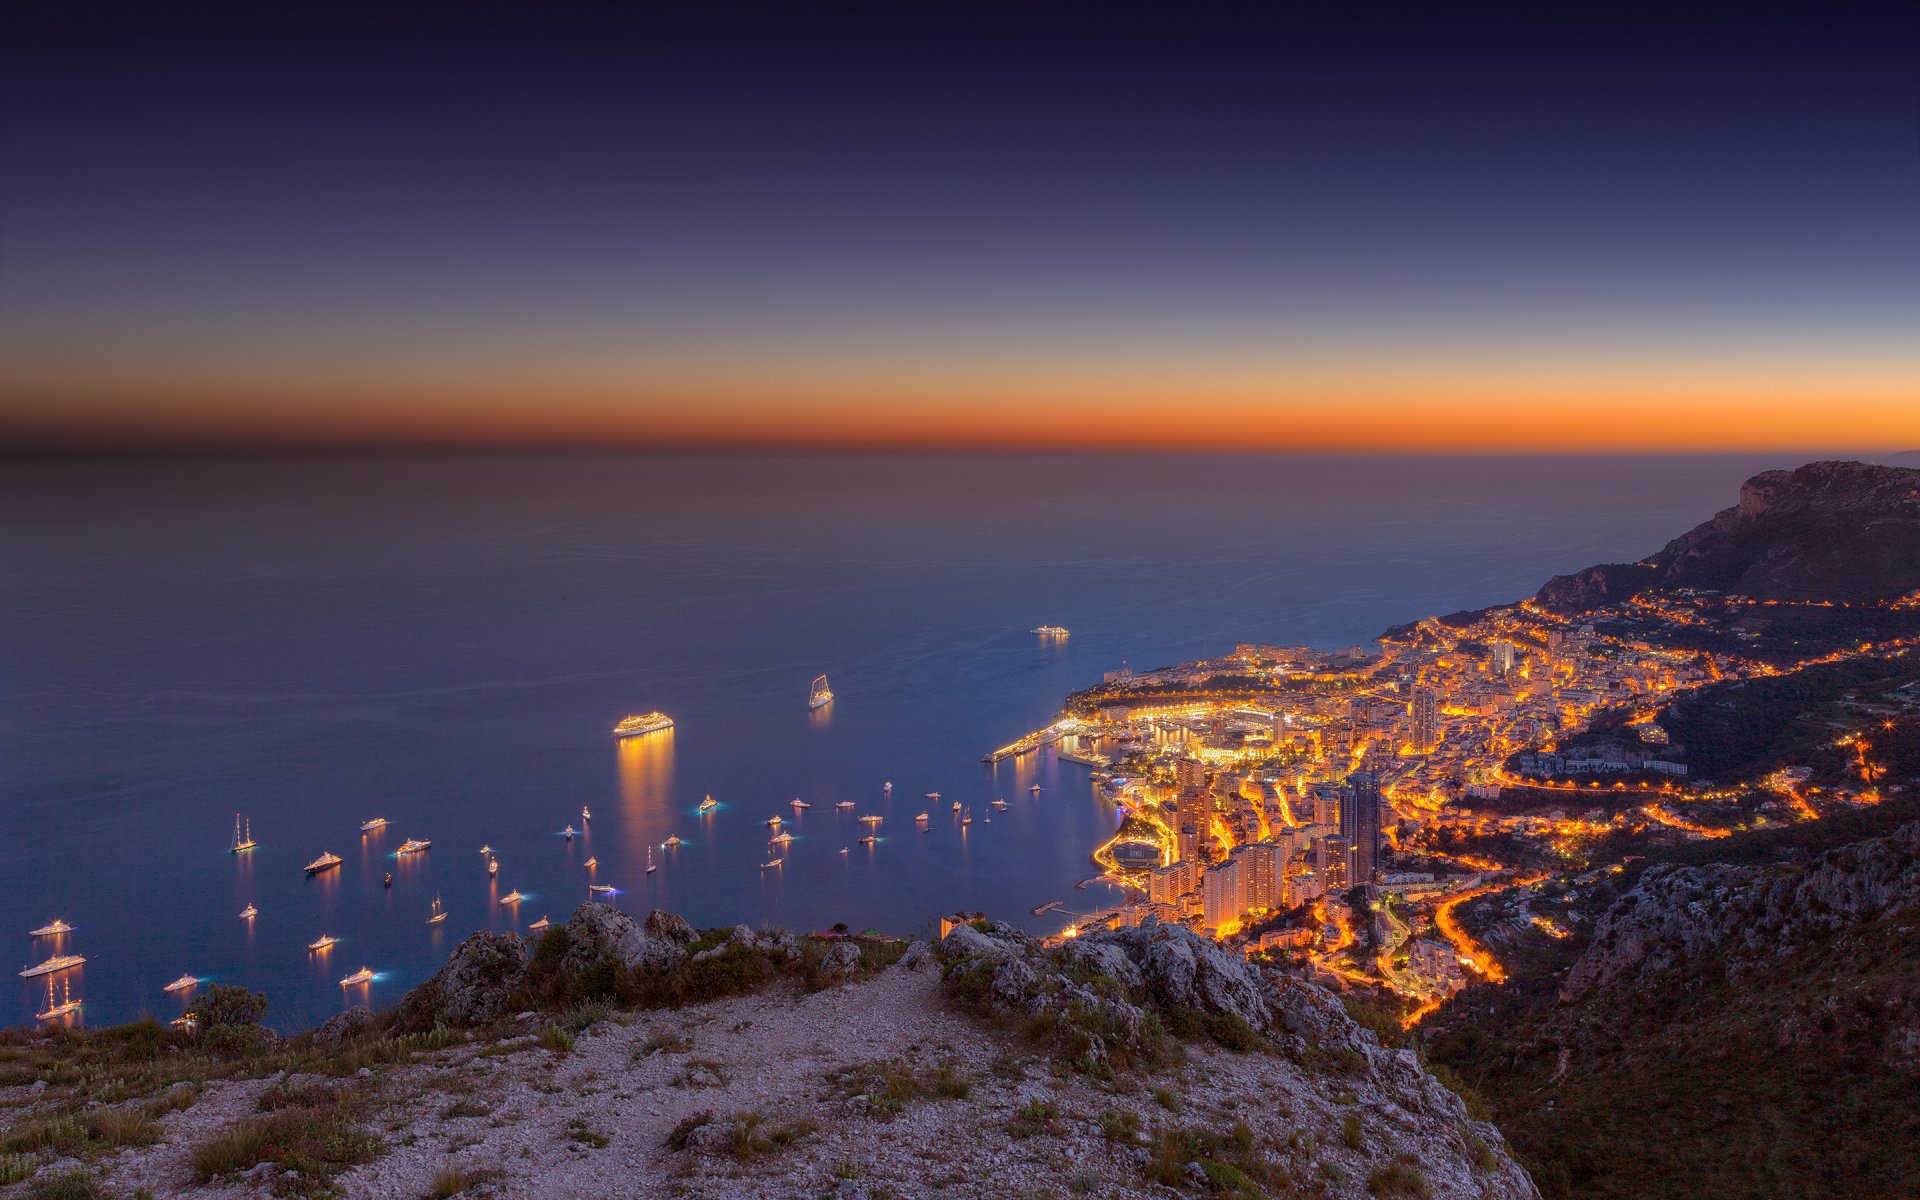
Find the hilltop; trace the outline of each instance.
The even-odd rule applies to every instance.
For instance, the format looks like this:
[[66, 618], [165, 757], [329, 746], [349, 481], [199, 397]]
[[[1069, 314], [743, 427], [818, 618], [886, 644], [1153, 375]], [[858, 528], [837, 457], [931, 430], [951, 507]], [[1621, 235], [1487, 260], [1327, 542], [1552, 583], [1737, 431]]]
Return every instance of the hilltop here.
[[13, 1165], [64, 1196], [487, 1196], [957, 1198], [1303, 1195], [1329, 1200], [1538, 1197], [1499, 1136], [1405, 1051], [1386, 1050], [1323, 990], [1275, 975], [1185, 930], [1149, 924], [1049, 949], [1005, 925], [960, 926], [938, 944], [808, 938], [744, 927], [697, 932], [666, 912], [639, 921], [592, 902], [536, 941], [482, 931], [465, 940], [438, 974], [385, 1016], [356, 1008], [287, 1043], [247, 1047], [270, 1036], [177, 1035], [160, 1027], [15, 1037], [0, 1047], [0, 1091]]
[[1538, 606], [1557, 613], [1575, 613], [1622, 602], [1651, 587], [1708, 589], [1763, 600], [1861, 602], [1889, 600], [1920, 590], [1920, 470], [1855, 462], [1825, 461], [1754, 476], [1741, 487], [1737, 503], [1672, 541], [1651, 557], [1638, 563], [1601, 565], [1550, 580], [1533, 598]]

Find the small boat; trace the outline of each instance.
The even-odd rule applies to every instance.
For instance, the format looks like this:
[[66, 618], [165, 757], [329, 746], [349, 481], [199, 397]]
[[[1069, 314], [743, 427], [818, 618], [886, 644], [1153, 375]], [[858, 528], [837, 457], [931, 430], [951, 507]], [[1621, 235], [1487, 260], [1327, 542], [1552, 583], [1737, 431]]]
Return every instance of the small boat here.
[[497, 876], [498, 866], [497, 859], [489, 859], [488, 866], [488, 873], [490, 877]]
[[793, 835], [784, 832], [770, 839], [770, 844], [776, 844], [784, 847], [790, 844], [794, 840]]
[[645, 871], [649, 875], [653, 873], [657, 870], [657, 865], [653, 860], [652, 847], [649, 845], [647, 853], [647, 861]]
[[48, 986], [48, 1008], [36, 1014], [36, 1019], [44, 1021], [57, 1019], [80, 1010], [83, 1002], [71, 998], [70, 986], [66, 981], [62, 981], [60, 1000], [56, 1003], [53, 990], [53, 984], [50, 979]]
[[783, 823], [783, 818], [776, 814], [768, 819], [767, 822], [770, 826], [777, 827]]
[[932, 801], [938, 802], [941, 798], [941, 793], [937, 791], [933, 791], [925, 794], [926, 798]]
[[514, 905], [523, 901], [525, 897], [517, 889], [500, 898], [499, 902], [503, 905]]
[[617, 890], [613, 885], [601, 884], [594, 884], [589, 886], [590, 893], [601, 894], [614, 894]]
[[841, 809], [851, 809], [857, 806], [855, 801], [841, 801], [836, 804], [836, 808]]
[[791, 807], [797, 810], [803, 810], [811, 807], [810, 803], [796, 797], [790, 803]]
[[383, 886], [388, 889], [392, 888], [393, 878], [391, 872], [387, 872], [384, 877]]
[[543, 914], [542, 918], [530, 925], [529, 932], [538, 932], [543, 931], [550, 927], [550, 922], [547, 916]]
[[867, 835], [858, 840], [860, 844], [870, 846], [876, 844], [878, 839], [873, 835]]
[[583, 824], [591, 822], [591, 815], [590, 810], [587, 806], [583, 805], [582, 812], [582, 816]]
[[237, 854], [255, 849], [258, 844], [251, 838], [250, 827], [250, 819], [243, 820], [240, 814], [236, 814], [234, 834], [230, 847], [230, 853]]
[[330, 935], [323, 934], [320, 938], [308, 944], [309, 951], [318, 952], [327, 950], [337, 943], [338, 939]]
[[343, 860], [338, 856], [329, 852], [325, 852], [305, 866], [305, 873], [310, 876], [338, 867]]
[[384, 828], [388, 823], [388, 819], [383, 817], [377, 817], [360, 823], [360, 831], [364, 833], [371, 832]]
[[30, 932], [31, 937], [52, 937], [72, 932], [73, 927], [59, 918], [47, 924]]
[[184, 974], [163, 987], [163, 992], [174, 993], [188, 991], [197, 986], [198, 979], [190, 974]]
[[1007, 802], [1003, 799], [996, 799], [990, 803], [990, 807], [998, 811], [1003, 811], [1009, 807]]
[[962, 804], [958, 801], [953, 802], [951, 807], [953, 812], [958, 812], [962, 811]]
[[663, 848], [672, 848], [677, 847], [682, 844], [683, 840], [676, 835], [670, 835], [662, 844]]
[[708, 793], [697, 808], [700, 813], [706, 813], [711, 811], [718, 807], [717, 803]]
[[883, 816], [869, 814], [859, 818], [860, 822], [872, 825], [876, 825], [882, 822]]
[[375, 977], [370, 968], [362, 967], [360, 970], [340, 981], [340, 987], [350, 987], [370, 983]]
[[1042, 791], [1041, 785], [1036, 784], [1030, 786], [1029, 790], [1030, 794], [1037, 795]]
[[835, 697], [828, 685], [827, 676], [823, 674], [815, 678], [811, 686], [808, 706], [810, 711], [819, 709], [831, 703]]
[[483, 855], [491, 855], [493, 852], [490, 845], [483, 845], [479, 852]]
[[409, 839], [399, 847], [397, 854], [402, 857], [423, 852], [429, 849], [431, 845], [431, 839]]
[[19, 975], [24, 978], [49, 974], [81, 965], [87, 960], [84, 955], [55, 955], [39, 964], [20, 971]]
[[427, 920], [427, 924], [436, 924], [445, 920], [448, 914], [443, 908], [440, 896], [436, 893], [430, 910], [431, 914]]
[[673, 728], [675, 722], [662, 712], [655, 711], [648, 713], [628, 716], [619, 722], [612, 731], [616, 740]]
[[781, 866], [784, 860], [783, 858], [774, 858], [767, 862], [762, 864], [762, 869], [777, 868]]
[[963, 825], [967, 825], [971, 824], [973, 819], [970, 814], [970, 811], [963, 811], [962, 822]]
[[585, 868], [591, 870], [597, 868], [597, 856], [592, 856], [584, 864]]
[[891, 781], [888, 781], [883, 784], [883, 796], [890, 798], [893, 787]]
[[572, 840], [576, 833], [574, 827], [569, 824], [562, 831], [564, 839]]
[[850, 853], [850, 847], [843, 847], [841, 851], [840, 850], [840, 855], [845, 856]]
[[256, 917], [258, 913], [257, 907], [250, 903], [239, 914], [240, 919], [246, 920], [250, 920]]

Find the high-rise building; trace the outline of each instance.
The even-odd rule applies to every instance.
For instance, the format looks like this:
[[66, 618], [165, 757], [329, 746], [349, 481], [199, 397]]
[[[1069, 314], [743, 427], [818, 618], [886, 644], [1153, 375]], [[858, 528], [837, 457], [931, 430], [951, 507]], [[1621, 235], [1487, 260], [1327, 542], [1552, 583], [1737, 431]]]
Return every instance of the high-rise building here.
[[1432, 688], [1424, 687], [1413, 690], [1410, 706], [1412, 743], [1415, 751], [1421, 754], [1431, 753], [1438, 745], [1438, 711], [1437, 698]]
[[1315, 784], [1312, 789], [1313, 802], [1312, 813], [1312, 823], [1322, 825], [1339, 825], [1342, 804], [1342, 789], [1336, 784]]
[[1241, 863], [1240, 887], [1243, 909], [1273, 910], [1281, 906], [1283, 876], [1286, 856], [1282, 847], [1272, 842], [1256, 842], [1238, 847], [1231, 856]]
[[1194, 879], [1197, 869], [1191, 862], [1178, 862], [1152, 871], [1148, 876], [1150, 902], [1156, 904], [1177, 905], [1180, 897], [1193, 890]]
[[1242, 894], [1243, 868], [1242, 859], [1234, 857], [1208, 868], [1202, 879], [1202, 917], [1204, 924], [1217, 929], [1237, 921], [1246, 908]]
[[1352, 845], [1345, 837], [1337, 836], [1322, 839], [1315, 843], [1314, 869], [1325, 889], [1330, 892], [1340, 891], [1352, 886], [1354, 853]]
[[1182, 794], [1203, 792], [1206, 785], [1204, 764], [1200, 760], [1189, 757], [1183, 757], [1175, 761], [1175, 778], [1176, 786]]
[[1377, 775], [1361, 770], [1348, 777], [1343, 803], [1340, 826], [1341, 834], [1354, 849], [1353, 884], [1369, 883], [1379, 864], [1382, 824], [1382, 800]]
[[1511, 641], [1499, 640], [1492, 644], [1492, 667], [1496, 674], [1505, 675], [1514, 669], [1517, 659], [1517, 648]]

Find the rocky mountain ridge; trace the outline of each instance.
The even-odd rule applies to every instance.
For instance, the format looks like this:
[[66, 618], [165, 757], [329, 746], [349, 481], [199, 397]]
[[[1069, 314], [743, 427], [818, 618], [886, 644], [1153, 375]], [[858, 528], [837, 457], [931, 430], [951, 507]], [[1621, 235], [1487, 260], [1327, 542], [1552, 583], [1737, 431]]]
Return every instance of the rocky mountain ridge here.
[[1535, 603], [1551, 611], [1573, 613], [1621, 602], [1650, 587], [1693, 587], [1774, 600], [1872, 601], [1896, 598], [1920, 590], [1920, 470], [1847, 461], [1824, 461], [1754, 476], [1743, 484], [1736, 504], [1675, 539], [1651, 557], [1638, 563], [1600, 565], [1550, 580], [1535, 596]]
[[1655, 973], [1713, 952], [1725, 954], [1730, 974], [1736, 975], [1793, 952], [1810, 937], [1832, 933], [1873, 917], [1894, 914], [1920, 901], [1920, 822], [1889, 835], [1830, 851], [1809, 865], [1785, 864], [1762, 867], [1724, 864], [1650, 867], [1629, 891], [1600, 916], [1589, 945], [1569, 973], [1561, 995], [1572, 1000], [1627, 976]]

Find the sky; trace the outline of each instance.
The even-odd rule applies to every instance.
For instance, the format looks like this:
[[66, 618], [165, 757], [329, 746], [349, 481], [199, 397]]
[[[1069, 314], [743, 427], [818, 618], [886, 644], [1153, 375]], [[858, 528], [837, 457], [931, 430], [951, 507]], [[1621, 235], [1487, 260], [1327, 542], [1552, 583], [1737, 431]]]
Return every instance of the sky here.
[[95, 4], [13, 5], [0, 20], [0, 448], [808, 445], [1455, 450], [1909, 448], [1920, 440], [1920, 10], [1912, 5], [1185, 3], [458, 3]]

